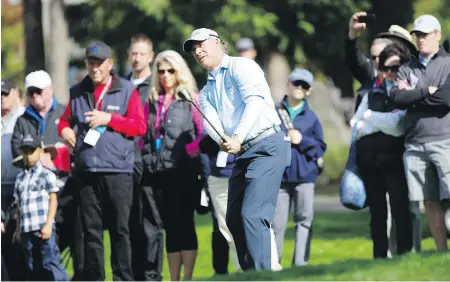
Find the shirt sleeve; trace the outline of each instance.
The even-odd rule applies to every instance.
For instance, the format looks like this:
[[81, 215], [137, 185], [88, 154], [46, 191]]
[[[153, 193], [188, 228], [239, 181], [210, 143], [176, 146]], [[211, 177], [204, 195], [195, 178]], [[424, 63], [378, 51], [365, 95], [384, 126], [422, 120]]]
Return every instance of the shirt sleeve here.
[[235, 69], [233, 72], [233, 76], [236, 81], [242, 100], [244, 100], [250, 96], [259, 96], [263, 98], [270, 94], [270, 89], [264, 75], [264, 73], [258, 64], [251, 59], [247, 59], [241, 58], [241, 60], [235, 62]]
[[245, 104], [245, 110], [238, 126], [234, 134], [237, 134], [242, 142], [246, 139], [249, 133], [259, 117], [259, 115], [264, 108], [264, 100], [270, 93], [270, 89], [264, 75], [264, 73], [258, 64], [252, 60], [248, 59], [243, 59], [236, 62], [233, 76], [236, 81], [241, 97]]
[[[211, 103], [207, 95], [203, 90], [202, 92], [201, 90], [199, 99], [202, 112], [206, 117], [208, 119], [221, 135], [225, 135], [223, 127], [217, 112], [216, 110]], [[205, 128], [208, 134], [215, 142], [219, 144], [221, 141], [221, 136], [217, 134], [211, 125], [205, 120], [204, 125]]]
[[366, 56], [359, 48], [359, 42], [356, 38], [352, 40], [347, 37], [345, 45], [345, 61], [347, 66], [350, 70], [354, 78], [356, 78], [362, 85], [369, 81], [375, 78], [376, 72], [375, 74], [376, 67], [371, 59]]
[[58, 133], [60, 137], [61, 135], [61, 133], [64, 128], [69, 127], [70, 127], [70, 122], [72, 117], [71, 108], [71, 100], [69, 99], [68, 103], [64, 111], [59, 120], [58, 127]]
[[354, 115], [350, 121], [350, 126], [352, 127], [362, 118], [364, 113], [368, 108], [368, 96], [366, 93], [362, 99]]
[[20, 145], [22, 141], [24, 131], [24, 127], [22, 123], [20, 117], [16, 122], [14, 128], [11, 139], [11, 151], [13, 158], [17, 158], [20, 154]]
[[21, 181], [17, 181], [19, 178], [20, 173], [19, 175], [17, 175], [14, 187], [13, 193], [13, 197], [15, 201], [19, 201], [19, 192], [18, 190], [20, 186], [19, 183]]
[[118, 114], [111, 114], [111, 120], [107, 125], [117, 132], [123, 134], [127, 137], [131, 137], [142, 136], [146, 133], [147, 129], [147, 125], [146, 121], [144, 117], [144, 113], [142, 103], [139, 95], [137, 90], [134, 90], [130, 98], [127, 109], [127, 112], [125, 116]]
[[316, 117], [316, 121], [314, 124], [313, 130], [311, 135], [302, 135], [302, 140], [298, 145], [294, 145], [299, 151], [309, 157], [313, 160], [317, 160], [319, 158], [323, 156], [327, 148], [327, 146], [323, 138], [323, 129], [319, 120]]
[[57, 184], [57, 179], [55, 173], [51, 172], [50, 171], [47, 175], [47, 179], [46, 188], [48, 194], [53, 193], [55, 193], [59, 191], [59, 188]]
[[260, 114], [264, 108], [264, 99], [259, 96], [248, 96], [244, 100], [245, 105], [246, 103], [245, 109], [243, 114], [239, 125], [234, 133], [234, 134], [238, 135], [241, 143], [244, 141], [252, 129], [254, 125], [259, 118]]
[[371, 124], [375, 127], [380, 131], [388, 135], [398, 137], [404, 135], [404, 117], [407, 111], [387, 112], [380, 112], [372, 111], [370, 118], [366, 122]]
[[403, 80], [407, 80], [408, 78], [407, 70], [408, 66], [402, 66], [399, 70], [396, 78], [394, 82], [394, 87], [391, 89], [390, 94], [391, 99], [398, 105], [401, 107], [406, 107], [414, 103], [425, 99], [429, 94], [428, 88], [418, 88], [409, 90], [403, 89], [402, 90], [398, 88], [399, 82]]

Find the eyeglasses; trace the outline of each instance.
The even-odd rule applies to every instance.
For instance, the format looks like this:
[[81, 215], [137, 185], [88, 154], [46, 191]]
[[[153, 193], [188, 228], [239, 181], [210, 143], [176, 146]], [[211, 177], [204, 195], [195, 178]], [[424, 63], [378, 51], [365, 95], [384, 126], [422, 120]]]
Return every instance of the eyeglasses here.
[[2, 96], [8, 96], [10, 92], [3, 92], [2, 90], [1, 95]]
[[372, 60], [375, 61], [376, 61], [377, 57], [378, 58], [380, 57], [376, 55], [371, 55]]
[[400, 67], [400, 65], [394, 65], [392, 66], [381, 66], [379, 67], [380, 71], [386, 72], [390, 71], [393, 72], [398, 72], [398, 71]]
[[295, 80], [297, 81], [292, 81], [291, 84], [296, 87], [302, 86], [300, 87], [306, 90], [309, 90], [310, 89], [310, 85], [306, 82], [301, 80]]
[[171, 74], [173, 74], [177, 71], [176, 70], [172, 68], [173, 69], [159, 69], [158, 72], [160, 74], [165, 74], [163, 73], [167, 72]]
[[43, 90], [39, 88], [35, 87], [29, 87], [27, 90], [27, 94], [29, 97], [33, 97], [34, 94], [37, 93], [35, 94], [41, 95]]

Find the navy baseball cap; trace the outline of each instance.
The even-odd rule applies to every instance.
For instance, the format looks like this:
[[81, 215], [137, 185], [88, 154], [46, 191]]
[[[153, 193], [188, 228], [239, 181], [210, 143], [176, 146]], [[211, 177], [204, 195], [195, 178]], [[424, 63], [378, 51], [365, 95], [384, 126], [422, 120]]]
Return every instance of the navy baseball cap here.
[[293, 70], [289, 76], [289, 82], [299, 81], [303, 81], [307, 83], [310, 86], [312, 86], [314, 79], [314, 78], [313, 74], [309, 71], [305, 69], [303, 69], [297, 68]]
[[236, 44], [236, 49], [239, 51], [243, 51], [251, 49], [254, 49], [254, 43], [252, 39], [248, 38], [242, 38], [238, 40]]
[[27, 147], [35, 149], [41, 147], [42, 145], [40, 138], [38, 136], [34, 136], [30, 134], [28, 134], [24, 136], [25, 137], [21, 140], [20, 149]]
[[11, 80], [7, 79], [3, 80], [1, 80], [1, 92], [9, 93], [12, 88], [16, 88], [14, 87], [14, 83]]
[[94, 41], [89, 44], [86, 49], [86, 53], [85, 57], [88, 59], [90, 58], [95, 59], [104, 60], [112, 57], [112, 52], [110, 47], [105, 43], [101, 41]]

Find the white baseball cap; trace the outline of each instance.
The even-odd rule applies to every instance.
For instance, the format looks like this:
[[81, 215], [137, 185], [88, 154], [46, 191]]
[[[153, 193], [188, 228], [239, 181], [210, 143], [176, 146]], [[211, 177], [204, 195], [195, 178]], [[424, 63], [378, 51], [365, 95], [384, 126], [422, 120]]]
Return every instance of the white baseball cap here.
[[205, 28], [201, 28], [193, 31], [189, 39], [184, 42], [183, 47], [183, 51], [188, 53], [192, 51], [192, 48], [195, 42], [202, 41], [203, 41], [210, 38], [220, 40], [218, 33], [213, 30]]
[[42, 70], [38, 70], [40, 71], [35, 71], [28, 74], [25, 79], [25, 88], [27, 89], [30, 87], [35, 87], [40, 89], [44, 89], [52, 84], [52, 81], [49, 74]]
[[430, 33], [436, 30], [441, 32], [441, 26], [438, 20], [438, 19], [431, 15], [426, 14], [419, 17], [414, 21], [414, 25], [413, 29], [410, 33], [419, 32], [426, 33]]

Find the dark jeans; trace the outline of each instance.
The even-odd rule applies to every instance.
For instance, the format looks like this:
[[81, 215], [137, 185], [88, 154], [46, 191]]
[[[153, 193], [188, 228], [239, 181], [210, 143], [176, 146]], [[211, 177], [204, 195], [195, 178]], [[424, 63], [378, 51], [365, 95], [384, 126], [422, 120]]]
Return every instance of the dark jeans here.
[[84, 249], [83, 244], [83, 237], [81, 223], [79, 201], [79, 194], [80, 186], [78, 185], [76, 176], [70, 176], [67, 180], [64, 187], [60, 190], [58, 200], [58, 209], [56, 219], [56, 231], [58, 247], [62, 253], [68, 247], [70, 250], [70, 254], [72, 259], [73, 271], [73, 275], [72, 280], [79, 281], [83, 280]]
[[[16, 228], [16, 220], [11, 216], [16, 213], [13, 211], [9, 219], [5, 225], [5, 233], [2, 234], [1, 243], [1, 250], [2, 258], [4, 261], [4, 265], [7, 269], [8, 275], [9, 280], [14, 281], [25, 281], [27, 277], [27, 264], [25, 259], [25, 255], [22, 247], [20, 243], [13, 243], [12, 238]], [[1, 207], [3, 212], [7, 213], [8, 209], [13, 201], [13, 196], [5, 195], [1, 195]]]
[[131, 265], [131, 249], [129, 235], [129, 219], [132, 202], [132, 196], [133, 182], [131, 173], [93, 173], [87, 172], [78, 174], [83, 185], [80, 188], [80, 211], [83, 230], [84, 242], [84, 279], [94, 281], [105, 280], [103, 235], [103, 220], [105, 220], [110, 235], [111, 243], [111, 264], [114, 281], [133, 281], [133, 276]]
[[143, 167], [142, 163], [135, 163], [135, 167], [133, 175], [133, 204], [131, 209], [130, 222], [130, 237], [132, 249], [132, 265], [135, 281], [162, 281], [161, 271], [162, 272], [164, 246], [164, 235], [163, 224], [158, 209], [156, 196], [149, 182], [149, 176], [146, 174], [142, 175]]
[[53, 231], [51, 237], [46, 240], [40, 238], [40, 231], [35, 231], [21, 234], [21, 243], [24, 249], [29, 271], [28, 281], [69, 281], [66, 271], [61, 262], [60, 252], [55, 239], [55, 226], [53, 226]]
[[397, 254], [403, 254], [412, 250], [412, 223], [409, 208], [408, 188], [402, 159], [399, 156], [398, 160], [391, 162], [389, 166], [375, 168], [359, 165], [359, 169], [366, 189], [368, 203], [371, 216], [370, 226], [373, 245], [373, 254], [374, 258], [387, 258], [388, 249], [387, 222], [387, 209], [386, 192], [389, 196], [392, 216], [392, 218], [395, 223], [395, 227], [397, 247]]
[[[217, 220], [215, 216], [214, 210], [212, 210], [213, 227], [212, 236], [212, 261], [213, 267], [215, 271], [215, 274], [228, 274], [229, 252], [229, 247], [228, 243], [220, 231]], [[211, 207], [212, 209], [212, 204]]]

